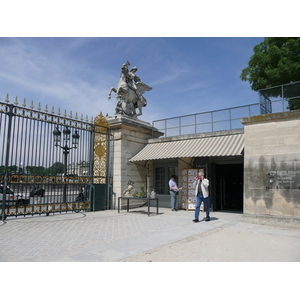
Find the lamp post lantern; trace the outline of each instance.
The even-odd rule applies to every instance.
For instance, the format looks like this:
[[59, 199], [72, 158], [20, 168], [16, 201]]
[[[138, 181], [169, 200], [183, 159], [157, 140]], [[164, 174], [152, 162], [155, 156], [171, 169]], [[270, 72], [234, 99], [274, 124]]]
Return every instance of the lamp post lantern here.
[[[68, 145], [69, 140], [70, 142], [70, 136], [71, 132], [68, 126], [65, 126], [64, 130], [63, 131], [63, 140], [64, 146], [60, 146], [61, 140], [61, 131], [60, 131], [58, 126], [57, 125], [55, 129], [53, 132], [55, 146], [60, 148], [63, 149], [64, 159], [64, 176], [68, 175], [67, 174], [67, 160], [70, 148], [71, 149], [76, 149], [78, 145], [79, 139], [80, 137], [77, 130], [76, 129], [72, 136], [72, 145], [74, 146], [70, 147]], [[63, 202], [65, 203], [67, 202], [66, 195], [67, 195], [66, 191], [67, 185], [66, 187], [66, 183], [63, 187]]]

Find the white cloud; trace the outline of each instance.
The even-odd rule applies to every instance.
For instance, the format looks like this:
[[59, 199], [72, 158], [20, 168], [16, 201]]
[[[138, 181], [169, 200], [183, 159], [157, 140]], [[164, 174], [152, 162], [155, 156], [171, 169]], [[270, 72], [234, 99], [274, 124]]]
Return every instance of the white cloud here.
[[[244, 60], [249, 54], [243, 56], [241, 52], [229, 50], [222, 51], [222, 42], [226, 43], [226, 39], [214, 39], [214, 43], [209, 39], [201, 39], [135, 38], [0, 38], [0, 96], [3, 100], [8, 92], [13, 99], [17, 95], [19, 99], [26, 98], [28, 104], [33, 99], [35, 106], [40, 102], [42, 107], [46, 105], [64, 110], [75, 112], [86, 115], [95, 116], [101, 111], [105, 114], [114, 115], [116, 104], [115, 96], [108, 102], [107, 95], [110, 88], [117, 85], [120, 73], [121, 64], [128, 60], [139, 68], [138, 75], [142, 81], [154, 88], [145, 94], [148, 104], [141, 119], [146, 120], [177, 116], [194, 112], [195, 106], [205, 110], [214, 109], [218, 106], [226, 107], [226, 103], [233, 105], [243, 104], [247, 88], [239, 81], [237, 61]], [[243, 86], [242, 97], [236, 97]], [[229, 97], [232, 101], [226, 102]]]
[[[14, 90], [25, 95], [16, 94], [15, 96], [27, 98], [27, 95], [36, 95], [36, 99], [26, 99], [33, 100], [36, 104], [39, 102], [64, 109], [75, 111], [93, 116], [97, 115], [102, 109], [104, 113], [115, 110], [110, 107], [112, 104], [108, 103], [107, 96], [109, 90], [109, 86], [106, 78], [103, 73], [94, 71], [89, 69], [77, 61], [71, 59], [67, 51], [62, 51], [57, 55], [45, 50], [43, 51], [34, 45], [28, 46], [23, 39], [16, 40], [12, 39], [0, 49], [0, 75], [2, 90], [6, 90], [5, 87], [14, 86]], [[92, 85], [93, 80], [89, 82], [83, 79], [86, 73], [89, 73], [96, 82], [97, 80], [97, 85]], [[81, 39], [76, 43], [77, 39], [74, 40], [77, 47], [81, 46], [86, 41]]]

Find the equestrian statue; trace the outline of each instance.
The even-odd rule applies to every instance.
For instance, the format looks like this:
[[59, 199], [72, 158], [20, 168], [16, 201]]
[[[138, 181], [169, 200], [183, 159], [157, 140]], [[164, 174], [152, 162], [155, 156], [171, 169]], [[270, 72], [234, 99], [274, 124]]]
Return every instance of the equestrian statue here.
[[[115, 114], [121, 114], [135, 118], [142, 115], [142, 108], [147, 105], [147, 101], [143, 94], [145, 91], [149, 91], [153, 88], [140, 81], [142, 80], [135, 74], [138, 69], [137, 67], [134, 67], [130, 70], [127, 69], [130, 64], [129, 60], [126, 63], [122, 65], [120, 78], [116, 88], [111, 88], [108, 95], [108, 100], [110, 100], [112, 91], [115, 92], [118, 102], [115, 110]], [[136, 109], [140, 110], [137, 114]]]

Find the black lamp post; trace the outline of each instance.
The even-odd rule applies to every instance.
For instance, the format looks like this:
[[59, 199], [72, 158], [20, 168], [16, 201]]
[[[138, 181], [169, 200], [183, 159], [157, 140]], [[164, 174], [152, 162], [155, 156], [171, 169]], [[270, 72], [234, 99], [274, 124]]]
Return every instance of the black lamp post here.
[[[58, 125], [53, 132], [55, 146], [60, 148], [63, 149], [64, 159], [64, 176], [68, 175], [67, 174], [67, 159], [69, 152], [70, 149], [76, 149], [79, 141], [80, 136], [79, 135], [77, 129], [72, 135], [72, 147], [69, 147], [68, 144], [70, 140], [70, 129], [66, 126], [63, 131], [63, 143], [66, 145], [62, 146], [60, 145], [61, 141], [61, 133], [58, 127]], [[63, 192], [63, 202], [66, 203], [66, 185], [64, 185]]]

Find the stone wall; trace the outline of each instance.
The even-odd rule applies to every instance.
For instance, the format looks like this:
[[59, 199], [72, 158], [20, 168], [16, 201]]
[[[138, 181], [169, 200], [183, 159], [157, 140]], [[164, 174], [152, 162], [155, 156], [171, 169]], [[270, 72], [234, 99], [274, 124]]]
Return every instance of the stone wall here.
[[300, 218], [300, 110], [288, 112], [271, 114], [244, 118], [240, 120], [244, 125], [245, 142], [244, 163], [244, 214], [248, 215], [293, 218], [297, 219]]
[[134, 182], [135, 191], [140, 191], [140, 185], [148, 185], [148, 178], [147, 176], [149, 172], [147, 162], [142, 161], [136, 164], [129, 162], [129, 159], [138, 153], [148, 142], [148, 141], [152, 136], [157, 137], [161, 136], [163, 133], [159, 132], [148, 123], [140, 120], [120, 115], [107, 118], [113, 135], [112, 156], [112, 162], [111, 166], [113, 181], [113, 207], [116, 208], [118, 197], [122, 196], [129, 180]]

